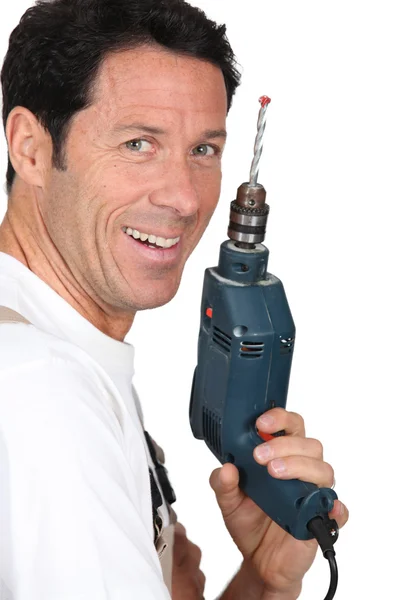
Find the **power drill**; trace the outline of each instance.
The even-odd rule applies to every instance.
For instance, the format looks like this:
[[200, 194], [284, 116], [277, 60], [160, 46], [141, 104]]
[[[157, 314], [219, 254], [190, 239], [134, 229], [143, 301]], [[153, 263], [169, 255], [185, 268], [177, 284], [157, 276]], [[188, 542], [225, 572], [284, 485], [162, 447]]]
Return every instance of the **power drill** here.
[[[338, 524], [327, 516], [338, 496], [333, 489], [323, 488], [298, 480], [278, 480], [270, 475], [265, 466], [258, 464], [253, 457], [253, 449], [261, 443], [261, 436], [255, 425], [257, 418], [266, 411], [274, 407], [285, 408], [286, 404], [295, 339], [295, 326], [281, 281], [267, 271], [269, 251], [263, 244], [269, 211], [265, 188], [257, 182], [269, 98], [263, 95], [258, 118], [254, 155], [250, 173], [250, 180], [239, 187], [236, 199], [231, 203], [228, 240], [221, 244], [218, 267], [206, 269], [202, 294], [197, 366], [194, 373], [189, 412], [192, 432], [195, 438], [203, 440], [220, 463], [232, 462], [239, 470], [239, 486], [264, 512], [287, 532], [299, 540], [317, 539], [330, 565], [332, 582], [325, 600], [333, 599], [337, 586], [337, 569], [333, 545], [338, 537]], [[281, 436], [286, 432], [275, 432]]]

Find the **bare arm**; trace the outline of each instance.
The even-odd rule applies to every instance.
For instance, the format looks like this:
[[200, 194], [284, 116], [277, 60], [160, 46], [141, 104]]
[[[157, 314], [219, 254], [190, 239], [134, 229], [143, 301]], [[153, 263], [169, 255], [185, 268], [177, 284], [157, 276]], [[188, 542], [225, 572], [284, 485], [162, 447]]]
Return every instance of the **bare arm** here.
[[244, 561], [239, 570], [221, 596], [218, 597], [218, 600], [240, 600], [244, 599], [249, 600], [297, 600], [300, 594], [301, 588], [294, 590], [289, 590], [286, 592], [274, 592], [268, 588], [264, 582], [257, 575], [250, 562]]
[[[172, 579], [172, 600], [204, 600], [205, 576], [200, 569], [201, 549], [187, 538], [184, 526], [179, 521], [176, 525], [174, 545], [174, 553]], [[300, 589], [292, 590], [285, 592], [272, 592], [258, 576], [250, 562], [244, 560], [242, 565], [218, 600], [296, 600], [300, 593]]]

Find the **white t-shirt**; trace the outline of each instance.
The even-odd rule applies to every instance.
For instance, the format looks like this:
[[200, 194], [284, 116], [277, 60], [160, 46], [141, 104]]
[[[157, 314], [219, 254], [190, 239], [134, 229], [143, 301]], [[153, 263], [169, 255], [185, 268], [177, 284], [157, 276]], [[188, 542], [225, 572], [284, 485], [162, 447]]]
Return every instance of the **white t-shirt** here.
[[[141, 407], [132, 384], [134, 348], [129, 344], [112, 339], [96, 328], [36, 275], [13, 257], [0, 252], [0, 304], [17, 311], [33, 325], [0, 323], [0, 600], [168, 600], [170, 596], [163, 581], [161, 567], [153, 541], [152, 507], [148, 467], [153, 467], [141, 425]], [[165, 526], [169, 523], [165, 502], [161, 510]]]

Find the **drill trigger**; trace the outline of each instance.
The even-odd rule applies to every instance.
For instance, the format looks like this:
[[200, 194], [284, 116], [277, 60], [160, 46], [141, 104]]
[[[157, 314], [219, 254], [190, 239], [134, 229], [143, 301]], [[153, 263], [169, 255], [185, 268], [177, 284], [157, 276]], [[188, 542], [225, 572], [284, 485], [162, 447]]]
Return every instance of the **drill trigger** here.
[[267, 442], [270, 441], [276, 437], [284, 436], [285, 434], [285, 430], [281, 430], [273, 434], [266, 433], [264, 432], [258, 431], [258, 435], [265, 441]]

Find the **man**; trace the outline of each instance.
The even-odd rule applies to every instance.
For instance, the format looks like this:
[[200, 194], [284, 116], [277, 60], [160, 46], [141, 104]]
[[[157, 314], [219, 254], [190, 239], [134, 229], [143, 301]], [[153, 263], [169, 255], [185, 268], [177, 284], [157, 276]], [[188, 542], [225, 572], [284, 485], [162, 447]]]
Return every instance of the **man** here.
[[[0, 328], [0, 465], [1, 489], [0, 536], [0, 572], [3, 597], [16, 600], [107, 599], [161, 600], [169, 597], [154, 544], [149, 470], [153, 465], [144, 437], [140, 405], [132, 387], [133, 348], [124, 342], [137, 311], [160, 306], [172, 299], [178, 289], [184, 265], [204, 232], [219, 199], [226, 118], [239, 78], [224, 28], [211, 23], [201, 12], [179, 0], [57, 0], [39, 3], [27, 11], [12, 35], [2, 72], [3, 114], [9, 153], [7, 177], [8, 209], [0, 229], [0, 304], [23, 315], [31, 324], [3, 324]], [[225, 599], [292, 600], [299, 596], [302, 578], [314, 559], [317, 542], [298, 542], [277, 526], [239, 490], [237, 468], [229, 464], [212, 472], [210, 480], [228, 530], [243, 555], [243, 565], [221, 597]], [[276, 408], [256, 424], [266, 433], [285, 429], [289, 435], [258, 446], [255, 458], [277, 478], [298, 478], [331, 487], [334, 469], [323, 461], [320, 441], [305, 438], [301, 416]], [[175, 535], [172, 592], [173, 600], [199, 600], [203, 595], [205, 577], [199, 568], [201, 554], [178, 523]], [[342, 527], [348, 518], [346, 507], [337, 501], [331, 514]], [[165, 524], [170, 522], [165, 501], [159, 511]]]

